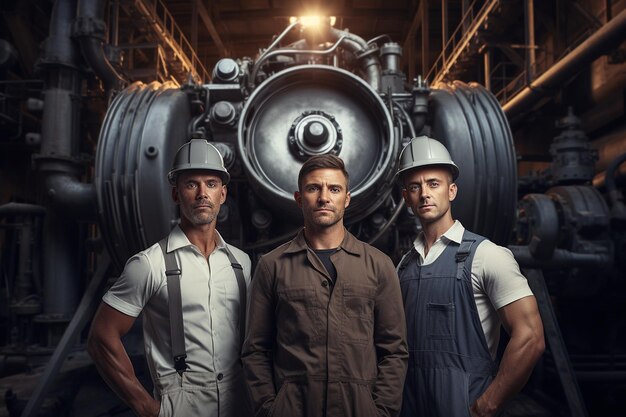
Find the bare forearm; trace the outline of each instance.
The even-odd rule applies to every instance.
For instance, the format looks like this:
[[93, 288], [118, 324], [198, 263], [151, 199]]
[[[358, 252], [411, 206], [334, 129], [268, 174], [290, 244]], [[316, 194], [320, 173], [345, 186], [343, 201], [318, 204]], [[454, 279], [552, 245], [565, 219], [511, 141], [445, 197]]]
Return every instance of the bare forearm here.
[[89, 352], [94, 361], [99, 372], [102, 377], [113, 391], [132, 409], [135, 414], [141, 417], [157, 417], [160, 410], [160, 404], [145, 389], [136, 377], [132, 364], [121, 342], [118, 344], [111, 345], [90, 341], [89, 346]]
[[492, 416], [501, 408], [503, 404], [520, 391], [526, 383], [533, 369], [536, 362], [544, 350], [544, 345], [543, 336], [537, 336], [531, 337], [513, 337], [508, 343], [503, 355], [497, 375], [487, 389], [477, 400], [472, 407], [473, 416]]

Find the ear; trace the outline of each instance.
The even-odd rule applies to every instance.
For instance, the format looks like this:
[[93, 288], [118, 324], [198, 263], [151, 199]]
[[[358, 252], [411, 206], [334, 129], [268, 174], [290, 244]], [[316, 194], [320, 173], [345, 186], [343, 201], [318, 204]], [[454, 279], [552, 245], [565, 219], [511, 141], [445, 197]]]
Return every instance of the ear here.
[[457, 188], [456, 183], [453, 183], [449, 185], [449, 201], [453, 201], [456, 197], [457, 193]]
[[406, 188], [402, 188], [402, 196], [404, 200], [408, 207], [409, 202], [408, 197], [408, 190], [407, 192]]
[[221, 193], [220, 198], [220, 205], [224, 204], [226, 199], [227, 193], [227, 189], [226, 185], [222, 185]]
[[171, 191], [172, 193], [172, 198], [175, 203], [178, 204], [180, 203], [180, 201], [177, 188], [178, 187], [174, 186]]
[[296, 202], [299, 208], [302, 208], [302, 197], [300, 192], [299, 191], [295, 191], [294, 194], [294, 199]]
[[345, 203], [344, 208], [347, 208], [349, 205], [351, 200], [351, 196], [350, 192], [347, 192], [346, 196], [346, 200]]

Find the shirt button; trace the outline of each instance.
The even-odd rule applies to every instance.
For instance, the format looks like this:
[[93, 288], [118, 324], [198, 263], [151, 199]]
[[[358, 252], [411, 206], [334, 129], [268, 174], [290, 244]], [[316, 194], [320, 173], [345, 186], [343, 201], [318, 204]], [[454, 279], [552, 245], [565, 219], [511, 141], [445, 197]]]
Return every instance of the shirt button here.
[[223, 379], [223, 374], [221, 373], [220, 372], [217, 376], [217, 380], [220, 381]]
[[326, 280], [322, 282], [322, 286], [325, 287], [329, 286], [328, 285], [328, 280], [327, 282]]

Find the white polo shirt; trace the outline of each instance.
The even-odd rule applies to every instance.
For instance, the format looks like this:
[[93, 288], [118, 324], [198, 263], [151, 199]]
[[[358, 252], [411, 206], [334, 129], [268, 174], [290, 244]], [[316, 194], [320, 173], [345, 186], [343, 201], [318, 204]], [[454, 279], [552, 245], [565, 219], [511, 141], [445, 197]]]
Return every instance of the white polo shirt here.
[[[501, 322], [497, 310], [515, 301], [533, 294], [528, 285], [526, 278], [522, 275], [518, 265], [511, 251], [488, 240], [483, 240], [476, 249], [472, 264], [471, 271], [473, 293], [481, 323], [491, 355], [495, 358], [500, 335]], [[457, 219], [451, 228], [438, 238], [425, 257], [424, 233], [420, 233], [413, 243], [418, 255], [418, 265], [425, 265], [431, 264], [443, 253], [449, 242], [461, 243], [465, 229]]]
[[[229, 371], [238, 363], [240, 358], [239, 313], [240, 296], [236, 277], [224, 248], [226, 244], [217, 232], [217, 248], [206, 259], [197, 247], [191, 244], [181, 228], [177, 225], [169, 234], [168, 251], [174, 250], [182, 272], [181, 287], [185, 341], [187, 356], [186, 362], [191, 372], [211, 372], [216, 373]], [[103, 298], [104, 302], [123, 313], [136, 318], [143, 311], [143, 330], [146, 356], [153, 380], [175, 372], [171, 348], [167, 283], [164, 258], [160, 247], [158, 243], [128, 259], [122, 274]], [[247, 254], [232, 246], [227, 246], [242, 266], [247, 287], [250, 282], [251, 263]]]

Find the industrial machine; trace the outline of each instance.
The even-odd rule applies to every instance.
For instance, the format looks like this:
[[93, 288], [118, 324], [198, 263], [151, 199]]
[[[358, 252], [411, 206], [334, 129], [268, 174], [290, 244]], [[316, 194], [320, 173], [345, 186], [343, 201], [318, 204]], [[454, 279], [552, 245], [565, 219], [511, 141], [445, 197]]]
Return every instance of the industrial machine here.
[[[421, 225], [405, 206], [394, 176], [399, 152], [412, 137], [425, 134], [443, 141], [460, 169], [459, 194], [453, 205], [453, 213], [467, 228], [511, 249], [523, 268], [540, 303], [549, 349], [526, 390], [545, 415], [587, 416], [586, 408], [611, 411], [626, 387], [626, 341], [623, 330], [626, 312], [620, 300], [625, 295], [626, 211], [623, 194], [624, 184], [616, 175], [626, 155], [615, 155], [605, 169], [604, 183], [593, 185], [597, 156], [573, 111], [564, 114], [550, 148], [550, 168], [518, 178], [517, 153], [507, 115], [494, 95], [481, 84], [440, 81], [430, 85], [424, 78], [408, 79], [399, 67], [403, 48], [385, 35], [368, 40], [327, 23], [314, 28], [295, 20], [255, 58], [222, 58], [212, 70], [211, 80], [190, 78], [182, 85], [169, 81], [127, 83], [103, 51], [98, 2], [79, 2], [77, 8], [60, 1], [54, 6], [50, 31], [39, 62], [44, 77], [43, 101], [28, 104], [43, 109], [41, 134], [26, 137], [40, 148], [33, 161], [41, 186], [35, 203], [11, 202], [0, 207], [0, 225], [5, 232], [2, 249], [2, 334], [0, 338], [0, 372], [9, 375], [47, 363], [43, 376], [26, 406], [6, 396], [13, 415], [36, 415], [70, 348], [76, 345], [108, 280], [120, 272], [127, 258], [162, 238], [179, 218], [166, 177], [176, 150], [189, 138], [206, 138], [221, 152], [232, 178], [227, 199], [218, 216], [218, 228], [226, 240], [247, 251], [254, 259], [294, 236], [303, 221], [293, 199], [299, 167], [311, 155], [331, 153], [342, 157], [350, 174], [351, 203], [346, 213], [346, 227], [359, 238], [380, 248], [396, 261], [409, 246]], [[106, 114], [95, 136], [86, 141], [78, 129], [83, 59], [101, 80], [108, 97]]]

